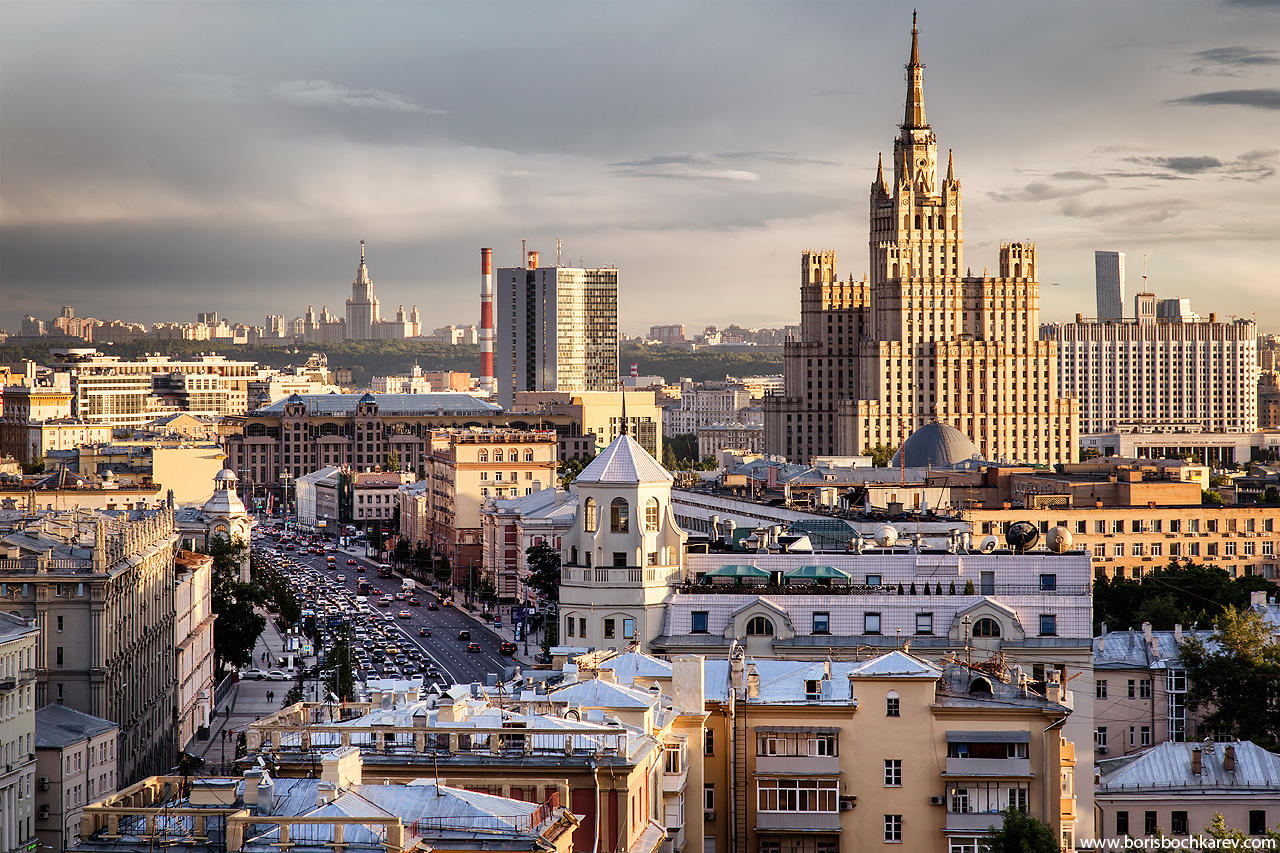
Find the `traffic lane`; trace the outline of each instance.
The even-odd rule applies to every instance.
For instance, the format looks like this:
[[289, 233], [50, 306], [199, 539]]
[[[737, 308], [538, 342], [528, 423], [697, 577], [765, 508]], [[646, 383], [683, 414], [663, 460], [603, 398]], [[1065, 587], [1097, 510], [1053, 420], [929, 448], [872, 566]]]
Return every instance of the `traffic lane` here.
[[[411, 607], [404, 601], [395, 601], [388, 607], [372, 606], [378, 622], [386, 625], [385, 613], [407, 609], [413, 615], [408, 619], [396, 619], [395, 623], [404, 629], [414, 643], [436, 660], [439, 667], [460, 682], [482, 681], [489, 673], [500, 674], [515, 663], [512, 658], [501, 653], [500, 646], [502, 639], [478, 620], [453, 607], [445, 607], [432, 611], [425, 606]], [[400, 578], [378, 578], [369, 571], [362, 573], [354, 571], [356, 567], [339, 563], [333, 571], [327, 568], [327, 555], [304, 554], [293, 557], [294, 561], [305, 565], [325, 578], [336, 580], [336, 576], [343, 575], [344, 581], [339, 585], [354, 596], [358, 577], [367, 577], [370, 583], [369, 595], [372, 603], [375, 596], [401, 591]], [[467, 652], [466, 641], [456, 639], [459, 630], [469, 630], [472, 642], [480, 644], [481, 652]], [[420, 600], [428, 599], [439, 602], [438, 596], [422, 588], [415, 591]], [[419, 637], [416, 630], [422, 627], [430, 628], [434, 635], [430, 638]], [[377, 563], [361, 559], [362, 563], [371, 569]], [[351, 616], [362, 616], [353, 612]]]

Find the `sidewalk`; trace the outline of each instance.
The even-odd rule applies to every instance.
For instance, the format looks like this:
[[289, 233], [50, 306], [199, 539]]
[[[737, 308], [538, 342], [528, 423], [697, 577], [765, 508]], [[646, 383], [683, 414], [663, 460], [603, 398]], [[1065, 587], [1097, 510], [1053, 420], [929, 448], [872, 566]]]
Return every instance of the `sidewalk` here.
[[[203, 757], [209, 764], [229, 763], [234, 760], [236, 736], [251, 723], [280, 709], [285, 695], [295, 682], [289, 681], [271, 681], [265, 680], [241, 680], [233, 685], [223, 704], [216, 708], [210, 727], [210, 738], [205, 741], [194, 740], [188, 745], [187, 752]], [[256, 643], [250, 668], [276, 669], [276, 661], [283, 656], [285, 643], [270, 614], [260, 611], [267, 619], [267, 625]], [[265, 651], [272, 661], [269, 666], [263, 663], [261, 657]], [[274, 693], [273, 701], [267, 701], [267, 691]], [[224, 745], [222, 731], [229, 732]]]
[[[512, 659], [526, 667], [531, 667], [535, 665], [534, 656], [541, 651], [540, 640], [535, 639], [535, 635], [531, 635], [528, 643], [515, 640], [514, 626], [504, 622], [501, 627], [495, 627], [493, 622], [482, 618], [483, 610], [468, 608], [465, 604], [455, 599], [455, 608], [469, 616], [484, 626], [490, 631], [500, 637], [502, 641], [516, 643], [517, 651]], [[529, 650], [529, 654], [523, 654], [526, 644]]]

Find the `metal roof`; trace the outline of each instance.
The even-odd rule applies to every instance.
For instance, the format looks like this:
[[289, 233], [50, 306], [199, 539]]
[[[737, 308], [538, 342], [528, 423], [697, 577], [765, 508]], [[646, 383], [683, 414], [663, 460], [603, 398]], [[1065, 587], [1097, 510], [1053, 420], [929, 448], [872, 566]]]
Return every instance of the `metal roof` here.
[[254, 413], [263, 415], [282, 414], [286, 405], [291, 402], [305, 403], [307, 415], [352, 415], [361, 401], [371, 398], [376, 404], [380, 415], [413, 414], [438, 414], [449, 415], [472, 414], [487, 414], [501, 411], [501, 407], [468, 394], [456, 392], [433, 392], [416, 394], [339, 394], [295, 395], [275, 402]]
[[[1109, 762], [1100, 762], [1101, 781], [1097, 788], [1098, 794], [1159, 789], [1188, 790], [1202, 789], [1233, 790], [1259, 789], [1280, 790], [1280, 754], [1271, 753], [1249, 741], [1231, 743], [1164, 742], [1123, 763], [1117, 760], [1111, 769], [1106, 766]], [[1193, 750], [1201, 750], [1201, 774], [1192, 773]], [[1234, 769], [1230, 772], [1225, 769], [1228, 746], [1234, 750]]]
[[105, 733], [118, 728], [116, 723], [82, 712], [61, 704], [51, 704], [35, 710], [35, 726], [36, 734], [35, 743], [37, 748], [62, 748]]
[[623, 433], [587, 465], [575, 480], [575, 484], [671, 484], [674, 478], [662, 465], [637, 442], [628, 435]]

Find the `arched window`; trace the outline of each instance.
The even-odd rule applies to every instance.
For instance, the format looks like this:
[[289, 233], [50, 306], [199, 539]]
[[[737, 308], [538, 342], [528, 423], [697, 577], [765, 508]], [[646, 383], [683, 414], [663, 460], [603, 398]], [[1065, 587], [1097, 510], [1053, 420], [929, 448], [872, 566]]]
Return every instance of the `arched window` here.
[[524, 462], [534, 462], [534, 453], [532, 449], [526, 449], [524, 453]]
[[596, 517], [596, 501], [592, 498], [588, 497], [584, 502], [583, 507], [583, 530], [588, 533], [595, 532], [597, 528]]
[[488, 462], [488, 451], [485, 449], [480, 449], [478, 452], [478, 461], [482, 463]]
[[956, 230], [958, 227], [958, 218], [954, 213], [951, 217], [951, 226], [952, 230]]
[[1001, 633], [1000, 624], [995, 620], [989, 617], [981, 617], [973, 626], [973, 637], [1000, 637]]
[[504, 461], [504, 455], [502, 449], [498, 448], [500, 449], [495, 449], [493, 456], [493, 460], [496, 462], [500, 462]]
[[920, 214], [916, 214], [914, 224], [916, 229], [920, 229], [922, 226], [922, 220]]
[[978, 695], [991, 696], [993, 692], [992, 685], [986, 678], [978, 677], [973, 680], [969, 686], [969, 691], [971, 695]]
[[1021, 263], [1015, 263], [1013, 267], [1013, 278], [1016, 279], [1020, 277], [1021, 269]]
[[627, 500], [621, 497], [617, 497], [611, 502], [610, 511], [610, 529], [612, 533], [625, 533], [629, 532], [629, 506]]
[[764, 616], [756, 616], [749, 620], [746, 627], [746, 632], [748, 636], [774, 636], [774, 627], [772, 622]]
[[892, 266], [892, 277], [896, 279], [899, 275], [899, 264], [895, 262]]
[[910, 221], [908, 216], [904, 214], [903, 223], [903, 228], [905, 229], [909, 228]]
[[578, 550], [577, 546], [571, 546], [570, 563], [576, 565], [578, 562]]
[[652, 497], [646, 502], [645, 511], [645, 527], [647, 531], [654, 532], [659, 529], [659, 514], [660, 512], [658, 499]]

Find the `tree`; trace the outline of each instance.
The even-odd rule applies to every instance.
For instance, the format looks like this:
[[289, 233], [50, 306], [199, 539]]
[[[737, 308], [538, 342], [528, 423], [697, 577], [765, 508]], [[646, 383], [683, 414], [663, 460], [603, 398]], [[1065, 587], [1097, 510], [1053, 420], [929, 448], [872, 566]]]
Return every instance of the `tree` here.
[[402, 566], [408, 564], [412, 557], [412, 550], [407, 540], [400, 537], [392, 553], [393, 562]]
[[543, 542], [529, 547], [526, 551], [526, 563], [529, 573], [529, 583], [545, 600], [558, 601], [559, 594], [560, 574], [562, 562], [559, 552]]
[[877, 444], [870, 449], [867, 455], [871, 456], [873, 466], [882, 468], [888, 466], [893, 456], [897, 451], [898, 445], [882, 444]]
[[1221, 506], [1224, 502], [1220, 493], [1213, 489], [1202, 489], [1202, 505], [1207, 506]]
[[589, 463], [595, 459], [594, 455], [590, 457], [577, 457], [562, 460], [559, 466], [559, 476], [562, 488], [567, 489], [573, 481]]
[[1280, 489], [1274, 486], [1267, 486], [1264, 490], [1259, 502], [1267, 504], [1273, 504], [1280, 503]]
[[216, 667], [221, 669], [229, 665], [239, 667], [247, 666], [252, 660], [252, 651], [257, 640], [266, 626], [265, 617], [256, 610], [257, 605], [264, 603], [263, 591], [254, 584], [239, 582], [240, 565], [244, 552], [244, 546], [235, 544], [224, 537], [215, 537], [208, 542], [204, 553], [213, 556], [213, 569], [211, 583], [211, 608], [216, 617], [214, 625], [214, 650]]
[[1061, 848], [1052, 827], [1048, 824], [1015, 807], [1011, 807], [1002, 812], [1003, 824], [998, 828], [992, 827], [992, 834], [983, 840], [985, 853], [1060, 853]]
[[1188, 680], [1187, 705], [1192, 708], [1213, 708], [1203, 722], [1206, 729], [1220, 729], [1241, 740], [1250, 740], [1267, 750], [1276, 750], [1280, 745], [1280, 643], [1271, 634], [1269, 625], [1259, 613], [1249, 608], [1228, 607], [1219, 618], [1219, 628], [1212, 637], [1213, 646], [1192, 635], [1181, 645], [1181, 658]]
[[[1246, 845], [1248, 837], [1243, 831], [1227, 826], [1222, 813], [1216, 813], [1210, 824], [1204, 828], [1203, 834], [1196, 837], [1231, 843], [1212, 848], [1205, 844], [1206, 849], [1247, 849]], [[1271, 846], [1280, 846], [1280, 831], [1273, 829], [1264, 829], [1262, 836], [1254, 836], [1254, 838], [1264, 838], [1276, 843]]]
[[1102, 622], [1115, 629], [1138, 626], [1149, 621], [1156, 630], [1169, 630], [1175, 625], [1211, 625], [1229, 605], [1242, 609], [1249, 605], [1251, 591], [1262, 590], [1274, 596], [1278, 587], [1272, 582], [1259, 576], [1247, 576], [1233, 579], [1224, 569], [1190, 562], [1172, 561], [1166, 565], [1135, 579], [1099, 577], [1094, 586], [1094, 608], [1095, 630], [1100, 633]]
[[385, 466], [386, 470], [392, 472], [399, 472], [402, 467], [401, 459], [399, 453], [394, 450], [387, 455]]
[[328, 654], [327, 662], [329, 669], [325, 679], [326, 689], [335, 695], [342, 701], [354, 700], [354, 686], [355, 682], [349, 646], [349, 633], [345, 626]]

